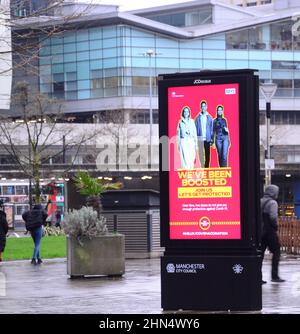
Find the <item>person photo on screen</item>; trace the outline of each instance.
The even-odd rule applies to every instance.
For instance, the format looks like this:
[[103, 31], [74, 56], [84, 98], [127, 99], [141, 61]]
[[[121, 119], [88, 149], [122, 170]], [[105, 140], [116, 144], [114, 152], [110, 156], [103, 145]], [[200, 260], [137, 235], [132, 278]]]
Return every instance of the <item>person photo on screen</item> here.
[[194, 121], [191, 117], [191, 112], [190, 107], [186, 106], [182, 108], [181, 115], [181, 119], [178, 125], [178, 147], [180, 155], [181, 161], [181, 167], [185, 169], [193, 169], [196, 155], [197, 141], [197, 134], [195, 125]]
[[213, 127], [214, 141], [216, 146], [217, 152], [218, 157], [219, 167], [227, 167], [228, 165], [228, 154], [230, 145], [229, 132], [227, 124], [227, 120], [224, 117], [224, 108], [221, 104], [216, 107], [217, 116], [213, 121]]
[[198, 142], [198, 149], [199, 159], [202, 167], [209, 168], [210, 164], [210, 154], [211, 146], [213, 143], [213, 120], [211, 116], [207, 111], [207, 103], [204, 99], [200, 103], [201, 110], [197, 117], [196, 116], [195, 123], [197, 132]]

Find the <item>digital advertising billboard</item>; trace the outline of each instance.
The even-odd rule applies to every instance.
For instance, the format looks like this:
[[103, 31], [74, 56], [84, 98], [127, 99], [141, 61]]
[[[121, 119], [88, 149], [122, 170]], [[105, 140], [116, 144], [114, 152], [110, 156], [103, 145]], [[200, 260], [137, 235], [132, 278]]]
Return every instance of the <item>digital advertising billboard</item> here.
[[162, 245], [187, 245], [195, 247], [223, 241], [223, 245], [235, 245], [252, 242], [255, 238], [256, 218], [258, 207], [257, 198], [247, 192], [257, 192], [259, 170], [257, 145], [258, 117], [255, 111], [257, 107], [257, 97], [255, 93], [256, 78], [250, 70], [243, 73], [236, 71], [212, 72], [163, 76], [159, 86], [160, 138], [168, 137], [168, 145], [161, 145], [160, 157], [161, 203]]
[[239, 85], [234, 83], [210, 85], [177, 87], [168, 87], [168, 136], [176, 140], [169, 150], [170, 169], [169, 174], [170, 239], [241, 239], [240, 212], [240, 170], [239, 147]]

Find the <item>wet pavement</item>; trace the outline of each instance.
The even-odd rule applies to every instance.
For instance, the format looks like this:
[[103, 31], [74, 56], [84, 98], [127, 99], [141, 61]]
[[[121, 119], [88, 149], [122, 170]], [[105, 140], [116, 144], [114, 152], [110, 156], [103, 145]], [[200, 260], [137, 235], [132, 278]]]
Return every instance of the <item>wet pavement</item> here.
[[[32, 266], [29, 261], [20, 261], [4, 262], [0, 264], [0, 313], [11, 314], [27, 313], [60, 314], [156, 314], [163, 313], [160, 303], [160, 259], [126, 260], [126, 274], [120, 278], [109, 278], [105, 277], [72, 279], [66, 274], [66, 259], [45, 260], [41, 266]], [[269, 282], [262, 286], [263, 296], [263, 309], [260, 313], [273, 314], [291, 314], [300, 313], [300, 257], [283, 257], [280, 266], [280, 275], [287, 280], [283, 283], [274, 283], [270, 281], [270, 273], [271, 263], [270, 258], [266, 258], [263, 267], [263, 278]]]

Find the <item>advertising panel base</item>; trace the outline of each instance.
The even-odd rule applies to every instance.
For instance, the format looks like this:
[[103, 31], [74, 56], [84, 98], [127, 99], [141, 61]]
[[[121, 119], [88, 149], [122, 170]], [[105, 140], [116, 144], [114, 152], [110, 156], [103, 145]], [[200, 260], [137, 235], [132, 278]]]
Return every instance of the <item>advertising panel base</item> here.
[[222, 255], [190, 256], [166, 255], [161, 258], [161, 273], [162, 307], [165, 310], [189, 310], [212, 311], [257, 311], [262, 309], [261, 266], [261, 257], [253, 255], [242, 256], [238, 255], [230, 255], [226, 256]]

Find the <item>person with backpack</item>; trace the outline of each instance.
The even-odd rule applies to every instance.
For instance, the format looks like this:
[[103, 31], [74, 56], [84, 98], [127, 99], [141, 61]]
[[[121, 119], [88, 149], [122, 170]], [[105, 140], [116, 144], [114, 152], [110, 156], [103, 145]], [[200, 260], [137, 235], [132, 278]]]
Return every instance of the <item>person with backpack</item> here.
[[34, 242], [34, 249], [33, 256], [31, 262], [31, 264], [37, 265], [42, 263], [40, 256], [39, 249], [40, 251], [40, 246], [43, 234], [43, 226], [46, 222], [46, 219], [48, 215], [45, 209], [44, 210], [41, 204], [36, 204], [32, 209], [27, 211], [23, 213], [22, 217], [25, 222], [25, 226], [27, 231], [29, 231]]
[[3, 203], [4, 202], [0, 201], [0, 262], [4, 261], [2, 255], [5, 249], [6, 243], [6, 237], [8, 230], [8, 223], [6, 218], [6, 214], [3, 209]]
[[[272, 258], [271, 279], [272, 282], [282, 282], [286, 281], [279, 277], [278, 271], [280, 256], [280, 243], [278, 233], [278, 204], [276, 200], [278, 197], [279, 191], [279, 187], [275, 185], [271, 184], [271, 185], [266, 186], [263, 197], [262, 196], [261, 200], [262, 228], [261, 248], [262, 256], [262, 262], [263, 262], [265, 250], [268, 248], [272, 254]], [[266, 281], [262, 281], [262, 284], [266, 283]]]

